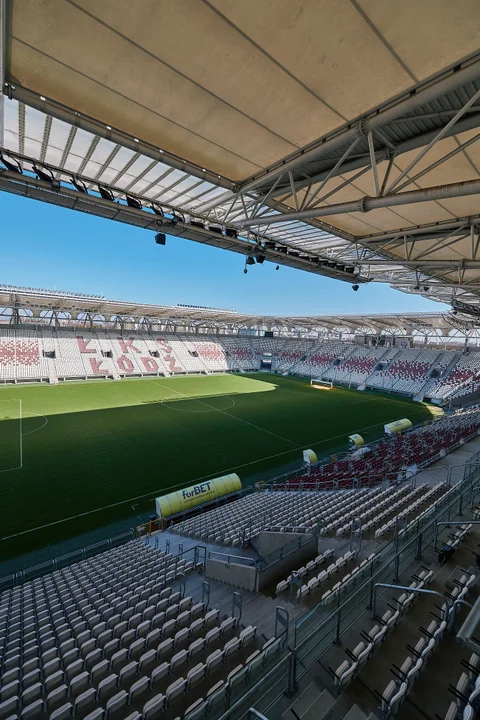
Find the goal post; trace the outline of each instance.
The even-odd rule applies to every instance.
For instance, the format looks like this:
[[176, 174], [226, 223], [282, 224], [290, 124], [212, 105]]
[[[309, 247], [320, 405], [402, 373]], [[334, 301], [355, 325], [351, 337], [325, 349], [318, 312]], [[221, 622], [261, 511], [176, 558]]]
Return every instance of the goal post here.
[[333, 388], [333, 381], [329, 380], [315, 379], [311, 379], [310, 382], [310, 386], [317, 389], [330, 390]]

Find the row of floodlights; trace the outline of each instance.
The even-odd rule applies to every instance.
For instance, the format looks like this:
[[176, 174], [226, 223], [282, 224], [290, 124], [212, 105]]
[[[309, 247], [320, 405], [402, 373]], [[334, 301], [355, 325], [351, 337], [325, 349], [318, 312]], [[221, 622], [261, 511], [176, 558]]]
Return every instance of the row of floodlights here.
[[[51, 169], [40, 165], [34, 160], [30, 161], [34, 173], [38, 179], [49, 183], [52, 189], [57, 191], [61, 191], [61, 181], [55, 177]], [[150, 202], [147, 207], [160, 217], [165, 217], [166, 212], [169, 216], [164, 224], [172, 226], [179, 222], [186, 223], [184, 214], [174, 209], [164, 209], [156, 203]], [[204, 223], [198, 220], [190, 220], [189, 225], [195, 227], [203, 228], [215, 233], [222, 234], [234, 238], [238, 238], [238, 230], [231, 228], [222, 229], [220, 226], [210, 225], [207, 229]], [[17, 159], [13, 157], [5, 157], [5, 153], [0, 153], [0, 161], [7, 170], [23, 175], [23, 170]], [[111, 202], [118, 201], [110, 188], [99, 183], [95, 184], [102, 199]], [[144, 210], [145, 207], [139, 199], [125, 192], [125, 199], [128, 207], [138, 210]], [[71, 183], [79, 193], [90, 195], [84, 181], [76, 176], [71, 176]]]
[[[326, 259], [278, 242], [274, 240], [265, 240], [261, 242], [257, 238], [257, 244], [255, 248], [255, 255], [247, 255], [244, 271], [246, 274], [248, 265], [263, 264], [266, 258], [264, 252], [270, 250], [294, 258], [306, 261], [331, 271], [337, 271], [354, 277], [359, 274], [359, 268], [348, 264]], [[191, 219], [187, 222], [184, 215], [180, 211], [170, 208], [164, 209], [154, 202], [150, 202], [147, 207], [156, 215], [164, 218], [162, 225], [166, 227], [172, 227], [180, 222], [192, 228], [196, 228], [235, 239], [238, 237], [238, 229], [211, 224], [206, 225], [201, 219]], [[53, 190], [61, 191], [61, 183], [49, 167], [39, 165], [35, 160], [29, 160], [33, 171], [39, 180], [48, 182]], [[14, 156], [5, 157], [5, 154], [0, 152], [0, 161], [7, 170], [23, 175], [23, 170], [18, 160]], [[117, 201], [111, 189], [97, 182], [96, 186], [102, 199], [111, 202]], [[137, 210], [143, 210], [146, 208], [137, 197], [124, 192], [127, 206]], [[75, 176], [71, 176], [71, 183], [79, 193], [89, 195], [87, 187], [83, 180]], [[166, 236], [162, 233], [156, 233], [155, 242], [160, 245], [166, 245]], [[358, 285], [353, 287], [358, 290]], [[166, 212], [169, 217], [165, 217]]]

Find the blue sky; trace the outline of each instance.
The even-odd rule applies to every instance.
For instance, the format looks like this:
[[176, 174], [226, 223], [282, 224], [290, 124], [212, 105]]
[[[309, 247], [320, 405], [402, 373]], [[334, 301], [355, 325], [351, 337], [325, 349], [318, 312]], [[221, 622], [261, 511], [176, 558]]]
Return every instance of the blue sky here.
[[250, 267], [247, 275], [243, 274], [244, 258], [239, 255], [169, 236], [165, 247], [155, 245], [154, 233], [0, 192], [0, 203], [2, 247], [0, 283], [106, 295], [108, 299], [128, 300], [171, 305], [186, 303], [262, 314], [285, 315], [379, 312], [439, 311], [443, 306], [420, 297], [397, 292], [384, 285], [370, 283], [354, 293], [348, 284], [304, 272], [282, 267], [277, 272], [272, 262]]

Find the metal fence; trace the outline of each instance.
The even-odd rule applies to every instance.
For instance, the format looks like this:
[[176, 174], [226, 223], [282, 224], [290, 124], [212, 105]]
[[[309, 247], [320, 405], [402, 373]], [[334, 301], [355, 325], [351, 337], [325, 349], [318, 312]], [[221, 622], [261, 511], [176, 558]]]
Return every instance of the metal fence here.
[[[318, 528], [316, 532], [312, 533], [311, 528], [305, 528], [305, 532], [296, 536], [288, 543], [261, 557], [261, 561], [262, 569], [284, 558], [290, 554], [296, 551], [311, 541], [318, 533]], [[295, 532], [301, 532], [295, 527]]]
[[253, 704], [260, 712], [268, 712], [286, 691], [294, 691], [298, 682], [333, 644], [345, 633], [372, 604], [374, 586], [379, 583], [396, 583], [415, 561], [420, 562], [422, 549], [435, 543], [437, 522], [459, 522], [480, 491], [480, 452], [463, 467], [464, 479], [448, 489], [445, 494], [400, 532], [395, 539], [379, 551], [363, 572], [355, 587], [350, 583], [334, 595], [334, 603], [320, 602], [296, 623], [293, 638], [287, 654], [263, 676], [261, 681], [249, 689], [244, 698], [233, 704], [220, 720], [235, 719], [248, 717], [248, 710]]
[[316, 662], [331, 644], [339, 639], [344, 632], [353, 624], [369, 605], [374, 584], [397, 581], [402, 572], [416, 559], [420, 559], [422, 547], [433, 544], [435, 536], [435, 526], [437, 522], [454, 520], [459, 518], [472, 499], [472, 479], [480, 477], [480, 469], [477, 465], [470, 479], [457, 484], [405, 528], [399, 532], [396, 538], [382, 549], [374, 558], [353, 592], [351, 582], [343, 589], [341, 585], [335, 599], [336, 606], [332, 613], [332, 605], [324, 601], [313, 608], [296, 623], [294, 648], [304, 674], [312, 663]]
[[117, 547], [131, 541], [134, 537], [134, 530], [132, 529], [126, 532], [113, 537], [90, 545], [80, 549], [55, 558], [6, 576], [0, 579], [0, 593], [11, 588], [51, 573], [74, 563], [79, 562]]
[[222, 560], [228, 563], [232, 563], [243, 564], [249, 566], [257, 566], [260, 562], [258, 558], [250, 557], [237, 554], [233, 553], [225, 553], [218, 551], [212, 550], [208, 552], [208, 558], [214, 560]]

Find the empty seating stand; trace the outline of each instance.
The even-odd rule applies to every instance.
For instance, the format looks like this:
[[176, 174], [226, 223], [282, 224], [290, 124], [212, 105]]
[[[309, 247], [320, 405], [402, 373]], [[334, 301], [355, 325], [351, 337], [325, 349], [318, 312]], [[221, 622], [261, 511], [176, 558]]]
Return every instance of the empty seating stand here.
[[477, 433], [480, 426], [480, 411], [474, 409], [443, 417], [429, 426], [415, 428], [408, 432], [391, 436], [371, 446], [368, 453], [359, 458], [346, 457], [342, 459], [316, 465], [309, 468], [308, 473], [276, 485], [276, 490], [295, 489], [330, 489], [334, 487], [351, 487], [353, 478], [360, 484], [374, 484], [387, 476], [391, 478], [396, 474], [409, 467], [422, 467], [449, 452], [463, 442]]
[[19, 330], [7, 328], [0, 328], [0, 380], [9, 381], [23, 381], [48, 378], [48, 364], [40, 355], [39, 341], [36, 331], [28, 329]]
[[256, 657], [261, 653], [254, 626], [241, 627], [234, 617], [221, 618], [217, 609], [211, 609], [174, 589], [172, 583], [194, 569], [194, 565], [136, 541], [76, 564], [3, 593], [0, 597], [0, 720], [14, 717], [29, 718], [126, 718], [136, 711], [139, 717], [152, 718], [176, 708], [183, 713], [192, 703], [204, 702], [208, 689], [223, 687], [223, 694], [231, 685], [252, 676], [252, 649]]
[[472, 392], [477, 388], [478, 383], [475, 383], [479, 376], [480, 372], [480, 353], [476, 352], [469, 352], [461, 356], [447, 375], [441, 375], [428, 393], [431, 398], [435, 398], [441, 400], [451, 395], [458, 396]]
[[438, 358], [438, 351], [432, 350], [426, 350], [422, 351], [418, 350], [409, 349], [403, 351], [391, 364], [386, 366], [386, 369], [377, 371], [367, 380], [367, 386], [379, 388], [407, 394], [413, 396], [421, 389], [428, 379], [428, 374], [435, 364]]
[[255, 336], [165, 333], [136, 331], [123, 332], [98, 328], [91, 329], [62, 326], [56, 329], [49, 326], [33, 329], [25, 328], [0, 327], [0, 381], [9, 382], [49, 379], [53, 376], [61, 380], [89, 377], [119, 377], [260, 370], [262, 359], [269, 358], [273, 371], [327, 379], [348, 385], [374, 387], [413, 396], [426, 384], [434, 368], [439, 378], [428, 383], [428, 396], [441, 400], [458, 391], [465, 394], [478, 386], [478, 352], [460, 354], [452, 369], [455, 354], [447, 351], [411, 349], [379, 348], [345, 342], [281, 337], [268, 338]]

